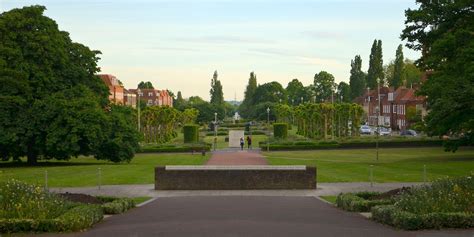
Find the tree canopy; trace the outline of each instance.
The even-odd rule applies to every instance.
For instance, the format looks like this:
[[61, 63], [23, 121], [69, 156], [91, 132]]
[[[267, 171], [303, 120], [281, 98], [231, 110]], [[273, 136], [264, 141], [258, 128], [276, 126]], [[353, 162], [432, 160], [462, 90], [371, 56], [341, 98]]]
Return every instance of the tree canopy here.
[[286, 90], [288, 94], [288, 103], [292, 105], [297, 105], [301, 103], [303, 102], [301, 101], [309, 101], [310, 97], [310, 92], [307, 87], [306, 87], [297, 79], [293, 79], [293, 80], [289, 82], [286, 88]]
[[224, 104], [224, 100], [222, 84], [221, 83], [218, 79], [218, 74], [216, 70], [213, 75], [213, 77], [211, 81], [211, 87], [210, 92], [211, 98], [210, 103], [216, 105], [222, 105]]
[[336, 85], [334, 81], [335, 80], [333, 75], [325, 71], [322, 71], [314, 75], [314, 90], [317, 102], [328, 101], [330, 101], [335, 89]]
[[[138, 132], [129, 129], [133, 122], [125, 123], [116, 114], [116, 110], [108, 105], [108, 88], [95, 74], [99, 71], [97, 64], [99, 51], [94, 51], [83, 45], [72, 41], [67, 32], [60, 31], [55, 21], [43, 15], [46, 8], [42, 6], [31, 6], [0, 13], [0, 94], [0, 155], [5, 159], [27, 156], [29, 164], [35, 164], [39, 158], [48, 159], [67, 159], [81, 155], [94, 155], [98, 158], [105, 158], [113, 161], [130, 160], [138, 144]], [[120, 146], [115, 153], [102, 156], [103, 151], [118, 143], [127, 147]], [[125, 137], [137, 138], [124, 143], [120, 140]]]
[[154, 88], [153, 84], [149, 81], [146, 82], [142, 81], [138, 84], [137, 88], [140, 89], [154, 89]]
[[405, 28], [401, 34], [401, 38], [408, 41], [407, 47], [415, 50], [422, 51], [422, 57], [417, 60], [417, 65], [421, 68], [428, 71], [429, 78], [422, 86], [420, 93], [426, 95], [430, 111], [426, 119], [428, 133], [432, 135], [451, 135], [461, 138], [459, 142], [452, 144], [446, 148], [454, 150], [461, 144], [474, 144], [474, 138], [473, 134], [474, 128], [474, 33], [474, 6], [470, 0], [447, 1], [435, 1], [417, 0], [419, 8], [406, 10]]
[[367, 86], [371, 89], [376, 89], [377, 87], [377, 83], [379, 83], [382, 87], [384, 84], [383, 58], [382, 51], [382, 41], [380, 40], [374, 40], [371, 50], [371, 53], [369, 59], [369, 67], [367, 77], [367, 83], [366, 81]]
[[349, 84], [350, 84], [351, 99], [354, 99], [360, 96], [362, 96], [366, 88], [366, 75], [362, 70], [362, 60], [360, 56], [361, 55], [356, 55], [354, 59], [355, 60], [351, 60], [350, 80]]

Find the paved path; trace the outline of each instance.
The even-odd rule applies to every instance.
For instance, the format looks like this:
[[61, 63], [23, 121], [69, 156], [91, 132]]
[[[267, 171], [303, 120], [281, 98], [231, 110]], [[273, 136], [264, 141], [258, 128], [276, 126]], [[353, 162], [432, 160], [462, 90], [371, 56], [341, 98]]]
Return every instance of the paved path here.
[[268, 165], [267, 160], [260, 154], [260, 150], [243, 150], [243, 151], [236, 149], [230, 149], [227, 150], [214, 151], [211, 157], [205, 165]]
[[315, 190], [195, 190], [191, 191], [183, 190], [176, 191], [168, 190], [154, 190], [154, 184], [134, 185], [108, 185], [102, 186], [100, 190], [96, 187], [62, 188], [51, 188], [52, 191], [59, 192], [82, 193], [92, 195], [101, 195], [111, 196], [134, 197], [144, 196], [155, 197], [171, 197], [194, 196], [296, 196], [303, 197], [307, 196], [311, 197], [331, 195], [336, 195], [340, 193], [362, 191], [388, 191], [396, 188], [407, 187], [423, 184], [421, 183], [374, 183], [372, 187], [369, 183], [317, 183], [318, 188]]
[[132, 210], [122, 215], [113, 216], [96, 225], [93, 229], [82, 233], [71, 234], [74, 236], [115, 236], [131, 236], [135, 237], [146, 236], [271, 236], [330, 236], [373, 237], [418, 236], [473, 236], [474, 230], [448, 231], [431, 231], [409, 232], [401, 231], [373, 222], [355, 213], [344, 212], [313, 197], [175, 197], [173, 198], [160, 198], [146, 205]]

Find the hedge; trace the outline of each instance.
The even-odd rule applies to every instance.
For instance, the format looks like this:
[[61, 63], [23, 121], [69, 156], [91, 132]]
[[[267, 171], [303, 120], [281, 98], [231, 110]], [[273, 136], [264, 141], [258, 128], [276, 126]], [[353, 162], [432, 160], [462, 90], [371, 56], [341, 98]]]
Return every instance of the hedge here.
[[199, 138], [199, 126], [194, 124], [187, 124], [183, 126], [184, 139], [184, 143], [194, 143], [198, 142]]
[[288, 135], [288, 124], [284, 123], [274, 123], [273, 126], [274, 133], [274, 137], [278, 139], [286, 139]]
[[205, 150], [206, 151], [210, 151], [212, 145], [207, 143], [198, 143], [196, 144], [172, 145], [163, 145], [145, 146], [140, 149], [140, 153], [156, 153], [165, 152], [169, 153], [178, 152], [186, 152], [201, 151]]
[[387, 206], [377, 206], [372, 208], [372, 219], [378, 222], [396, 227], [401, 229], [408, 230], [432, 229], [451, 228], [470, 228], [474, 227], [474, 213], [457, 212], [445, 213], [416, 214], [400, 210], [391, 204]]
[[368, 200], [369, 198], [380, 194], [376, 192], [360, 192], [358, 193], [354, 193], [338, 194], [336, 201], [336, 206], [344, 210], [354, 212], [370, 212], [371, 208], [375, 206], [382, 205], [387, 205], [395, 203], [393, 199], [388, 199]]
[[56, 218], [52, 219], [37, 220], [33, 219], [0, 219], [0, 233], [30, 232], [59, 232], [78, 231], [86, 229], [103, 219], [103, 212], [101, 207], [97, 205], [92, 205], [79, 205], [72, 208], [63, 214]]
[[[354, 142], [344, 142], [332, 141], [324, 142], [303, 141], [299, 142], [279, 142], [271, 143], [269, 147], [270, 150], [309, 150], [332, 149], [340, 149], [363, 148], [374, 148], [376, 144], [374, 141], [366, 142], [368, 141]], [[379, 147], [384, 148], [391, 148], [414, 147], [429, 147], [442, 146], [443, 141], [439, 140], [419, 140], [415, 141], [379, 141]], [[264, 142], [260, 142], [264, 145], [267, 144]]]
[[105, 203], [101, 205], [102, 208], [105, 214], [119, 214], [124, 212], [136, 206], [133, 200], [128, 198], [120, 198], [110, 197], [98, 196], [97, 198]]

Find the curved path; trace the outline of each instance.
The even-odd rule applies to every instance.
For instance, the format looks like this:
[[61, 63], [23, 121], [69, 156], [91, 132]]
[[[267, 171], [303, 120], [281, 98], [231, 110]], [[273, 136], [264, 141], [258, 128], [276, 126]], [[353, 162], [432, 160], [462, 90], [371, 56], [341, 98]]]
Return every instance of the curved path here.
[[235, 197], [184, 197], [160, 198], [146, 205], [132, 210], [122, 215], [113, 216], [96, 225], [93, 229], [83, 233], [73, 234], [75, 236], [182, 236], [303, 236], [326, 236], [377, 237], [382, 236], [386, 237], [405, 236], [473, 236], [474, 230], [429, 231], [409, 232], [397, 230], [371, 221], [358, 214], [345, 212], [312, 197]]

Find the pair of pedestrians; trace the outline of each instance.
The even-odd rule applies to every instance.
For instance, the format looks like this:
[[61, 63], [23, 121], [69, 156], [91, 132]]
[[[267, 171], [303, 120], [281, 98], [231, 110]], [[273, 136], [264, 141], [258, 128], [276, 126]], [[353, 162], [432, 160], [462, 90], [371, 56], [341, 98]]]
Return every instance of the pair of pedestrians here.
[[[251, 143], [252, 145], [252, 140], [250, 136], [247, 136], [246, 141], [247, 139], [247, 145], [249, 150], [252, 149]], [[241, 150], [243, 150], [245, 143], [244, 144], [244, 140], [241, 136], [240, 141]]]

